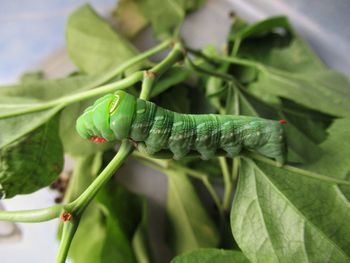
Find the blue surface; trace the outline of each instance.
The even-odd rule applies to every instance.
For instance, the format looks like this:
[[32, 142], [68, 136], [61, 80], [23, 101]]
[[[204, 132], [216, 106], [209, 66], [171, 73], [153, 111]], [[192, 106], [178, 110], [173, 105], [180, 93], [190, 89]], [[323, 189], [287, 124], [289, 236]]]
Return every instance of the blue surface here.
[[93, 1], [73, 0], [52, 0], [48, 1], [42, 0], [14, 0], [10, 1], [6, 0], [0, 0], [0, 85], [15, 82], [22, 73], [29, 70], [40, 63], [49, 55], [54, 51], [64, 46], [64, 31], [68, 15], [79, 6], [87, 2], [91, 3], [100, 13], [106, 14], [116, 5], [116, 0], [97, 0]]

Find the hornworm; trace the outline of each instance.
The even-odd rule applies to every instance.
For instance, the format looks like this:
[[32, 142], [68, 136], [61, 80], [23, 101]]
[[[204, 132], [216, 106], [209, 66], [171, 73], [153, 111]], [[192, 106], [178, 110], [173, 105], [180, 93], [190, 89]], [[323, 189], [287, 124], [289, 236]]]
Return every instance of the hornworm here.
[[197, 151], [203, 159], [213, 158], [219, 150], [224, 150], [230, 158], [237, 155], [244, 149], [253, 150], [265, 156], [273, 158], [281, 165], [285, 162], [286, 149], [284, 131], [282, 126], [283, 122], [269, 120], [257, 117], [208, 114], [180, 114], [157, 106], [151, 102], [139, 99], [123, 91], [117, 91], [113, 94], [108, 94], [96, 100], [94, 104], [86, 109], [77, 121], [76, 128], [81, 137], [91, 140], [96, 143], [100, 143], [108, 141], [120, 140], [128, 138], [135, 143], [140, 150], [149, 154], [155, 154], [163, 150], [171, 150], [174, 159], [179, 159], [185, 156], [191, 151]]

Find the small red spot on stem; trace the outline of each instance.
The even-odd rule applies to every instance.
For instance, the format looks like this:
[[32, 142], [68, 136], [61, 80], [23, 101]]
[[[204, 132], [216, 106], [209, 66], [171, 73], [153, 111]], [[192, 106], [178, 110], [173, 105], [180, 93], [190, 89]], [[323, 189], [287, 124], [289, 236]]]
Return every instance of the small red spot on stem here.
[[107, 142], [107, 140], [101, 137], [96, 136], [92, 136], [91, 138], [90, 136], [90, 141], [96, 144], [99, 144]]
[[72, 220], [73, 217], [71, 213], [67, 212], [62, 212], [60, 216], [60, 219], [65, 222], [68, 221]]
[[288, 123], [287, 122], [287, 121], [283, 119], [279, 120], [279, 123], [283, 125]]

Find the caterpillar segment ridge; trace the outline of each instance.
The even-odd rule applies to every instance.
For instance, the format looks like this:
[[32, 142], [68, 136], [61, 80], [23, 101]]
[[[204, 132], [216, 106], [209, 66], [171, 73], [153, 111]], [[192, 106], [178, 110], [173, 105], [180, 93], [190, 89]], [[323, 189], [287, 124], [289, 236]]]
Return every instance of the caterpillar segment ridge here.
[[223, 151], [230, 157], [234, 157], [240, 154], [242, 150], [251, 150], [276, 160], [279, 165], [284, 164], [286, 157], [286, 150], [285, 135], [283, 127], [284, 121], [278, 121], [249, 116], [242, 116], [207, 114], [181, 114], [162, 108], [151, 102], [140, 99], [120, 90], [112, 94], [108, 94], [96, 100], [94, 104], [87, 108], [77, 121], [76, 128], [80, 136], [97, 143], [121, 140], [128, 138], [135, 144], [140, 151], [153, 155], [161, 151], [167, 150], [171, 152], [176, 160], [181, 159], [193, 151], [198, 152], [203, 159], [209, 159], [215, 156], [219, 151]]

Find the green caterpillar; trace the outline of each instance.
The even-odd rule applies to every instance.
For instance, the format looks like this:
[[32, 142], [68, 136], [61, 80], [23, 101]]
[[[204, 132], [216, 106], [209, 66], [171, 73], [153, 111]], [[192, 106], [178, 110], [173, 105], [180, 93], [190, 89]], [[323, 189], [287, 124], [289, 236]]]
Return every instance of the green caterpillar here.
[[238, 155], [242, 149], [253, 150], [268, 157], [274, 158], [280, 164], [285, 163], [286, 149], [284, 131], [282, 126], [283, 122], [268, 120], [256, 117], [207, 114], [199, 115], [176, 113], [157, 106], [151, 102], [142, 100], [122, 91], [118, 91], [113, 94], [109, 94], [100, 98], [78, 118], [76, 128], [81, 137], [91, 140], [96, 143], [118, 140], [128, 138], [136, 144], [138, 148], [149, 154], [154, 154], [162, 150], [170, 150], [173, 154], [174, 159], [179, 159], [185, 156], [191, 151], [198, 151], [203, 159], [208, 159], [214, 157], [218, 150], [224, 150], [230, 158]]

